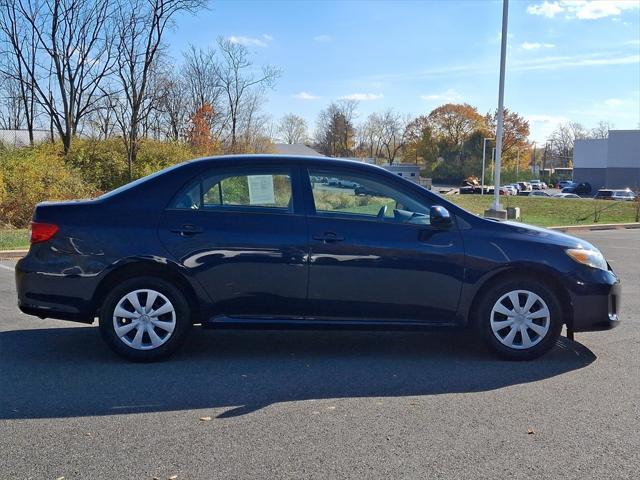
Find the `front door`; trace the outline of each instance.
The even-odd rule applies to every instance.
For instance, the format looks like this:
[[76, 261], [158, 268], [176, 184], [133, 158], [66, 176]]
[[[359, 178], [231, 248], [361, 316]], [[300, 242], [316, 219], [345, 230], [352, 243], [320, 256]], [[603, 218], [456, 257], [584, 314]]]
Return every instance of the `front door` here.
[[166, 248], [193, 274], [208, 293], [215, 305], [214, 314], [232, 317], [298, 317], [303, 315], [306, 303], [308, 270], [307, 255], [307, 228], [295, 185], [295, 169], [274, 167], [247, 168], [216, 170], [196, 179], [181, 190], [163, 215], [159, 227], [159, 235]]
[[464, 252], [461, 236], [455, 225], [445, 228], [431, 227], [429, 220], [430, 197], [399, 189], [396, 182], [338, 168], [329, 170], [309, 170], [308, 175], [315, 213], [309, 216], [310, 265], [309, 278], [309, 315], [318, 318], [350, 318], [364, 321], [375, 320], [423, 321], [445, 323], [454, 321], [462, 284]]

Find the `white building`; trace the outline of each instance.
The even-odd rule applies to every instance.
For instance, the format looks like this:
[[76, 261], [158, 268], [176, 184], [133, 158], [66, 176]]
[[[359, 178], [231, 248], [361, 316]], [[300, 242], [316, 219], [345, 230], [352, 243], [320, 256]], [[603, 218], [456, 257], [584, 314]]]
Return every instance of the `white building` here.
[[590, 139], [578, 140], [574, 141], [573, 164], [573, 181], [578, 182], [587, 182], [591, 184], [593, 191], [603, 188], [627, 188], [636, 189], [640, 188], [640, 130], [610, 130], [608, 139]]
[[390, 165], [383, 165], [382, 167], [389, 171], [398, 175], [406, 179], [419, 183], [420, 173], [419, 165], [411, 164], [395, 163]]
[[[28, 130], [4, 130], [0, 129], [0, 143], [14, 147], [20, 147], [29, 145], [29, 137]], [[50, 140], [50, 132], [45, 130], [34, 130], [33, 133], [35, 143], [37, 143]]]

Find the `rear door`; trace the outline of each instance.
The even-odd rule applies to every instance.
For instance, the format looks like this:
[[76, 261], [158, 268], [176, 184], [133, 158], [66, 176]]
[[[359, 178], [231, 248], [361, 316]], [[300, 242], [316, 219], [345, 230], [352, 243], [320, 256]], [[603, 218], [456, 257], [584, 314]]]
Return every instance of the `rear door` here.
[[234, 317], [298, 317], [303, 315], [306, 302], [308, 273], [307, 254], [307, 228], [300, 195], [298, 170], [289, 166], [244, 167], [212, 171], [193, 180], [180, 191], [162, 217], [159, 227], [159, 235], [164, 245], [201, 284], [209, 294], [215, 305], [214, 314]]
[[461, 236], [455, 224], [447, 228], [437, 228], [430, 225], [429, 216], [430, 201], [399, 189], [387, 179], [333, 167], [308, 171], [308, 188], [312, 212], [309, 216], [310, 255], [309, 286], [309, 313], [311, 317], [332, 319], [349, 318], [367, 321], [373, 320], [426, 321], [438, 323], [454, 322], [463, 278], [464, 249]]

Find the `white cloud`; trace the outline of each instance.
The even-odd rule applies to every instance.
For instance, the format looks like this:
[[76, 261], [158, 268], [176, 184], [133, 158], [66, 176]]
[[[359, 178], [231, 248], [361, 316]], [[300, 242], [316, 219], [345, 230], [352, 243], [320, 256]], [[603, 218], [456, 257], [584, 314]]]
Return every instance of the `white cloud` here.
[[527, 8], [527, 13], [534, 15], [541, 15], [552, 19], [555, 15], [564, 11], [564, 8], [560, 6], [558, 2], [549, 2], [545, 0], [542, 4], [534, 5], [529, 5]]
[[352, 93], [354, 94], [345, 95], [339, 98], [345, 100], [367, 101], [371, 101], [376, 100], [383, 98], [383, 94], [367, 93]]
[[270, 35], [264, 34], [260, 37], [235, 36], [231, 36], [228, 38], [231, 43], [238, 44], [248, 47], [255, 47], [266, 48], [275, 39]]
[[521, 44], [521, 48], [525, 50], [537, 50], [542, 48], [546, 49], [550, 49], [555, 47], [555, 45], [550, 43], [547, 43], [529, 42], [526, 41]]
[[624, 10], [640, 9], [640, 3], [635, 0], [558, 0], [550, 2], [546, 0], [542, 3], [529, 5], [527, 9], [528, 14], [539, 15], [549, 18], [553, 18], [558, 14], [564, 13], [567, 19], [577, 18], [583, 20], [593, 20], [613, 16], [620, 16]]
[[612, 107], [616, 107], [620, 106], [624, 103], [622, 100], [615, 98], [612, 98], [608, 99], [604, 102], [607, 106]]
[[304, 91], [291, 95], [295, 98], [302, 100], [308, 100], [306, 101], [315, 100], [319, 98], [320, 97], [316, 96]]
[[570, 120], [567, 117], [559, 115], [538, 114], [526, 115], [525, 113], [524, 118], [530, 123], [530, 138], [534, 141], [538, 143], [538, 147], [540, 148], [540, 143], [544, 143], [551, 134], [560, 124], [566, 123]]
[[321, 34], [314, 37], [313, 40], [318, 43], [327, 43], [332, 41], [333, 40], [331, 36], [325, 34]]
[[427, 101], [440, 101], [448, 103], [456, 102], [462, 100], [462, 96], [454, 89], [447, 89], [446, 91], [441, 93], [435, 94], [430, 94], [420, 95], [420, 98]]
[[[583, 67], [602, 67], [614, 65], [640, 64], [640, 55], [626, 55], [609, 52], [590, 54], [582, 54], [571, 56], [545, 56], [515, 60], [508, 63], [507, 68], [509, 72], [520, 71], [546, 71], [559, 70]], [[498, 64], [471, 64], [448, 65], [422, 70], [381, 74], [370, 76], [371, 81], [393, 81], [422, 80], [427, 79], [460, 76], [495, 74]]]
[[598, 56], [590, 55], [585, 56], [563, 57], [545, 57], [530, 61], [513, 62], [512, 70], [522, 71], [545, 70], [553, 70], [576, 67], [603, 66], [614, 65], [635, 64], [640, 63], [640, 55], [614, 56], [598, 54]]

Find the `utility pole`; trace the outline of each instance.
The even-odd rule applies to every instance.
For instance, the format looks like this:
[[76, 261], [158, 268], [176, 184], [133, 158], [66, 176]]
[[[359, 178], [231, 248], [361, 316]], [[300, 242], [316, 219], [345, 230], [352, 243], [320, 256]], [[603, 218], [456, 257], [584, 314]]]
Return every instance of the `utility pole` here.
[[502, 32], [501, 41], [500, 71], [499, 76], [499, 87], [498, 108], [496, 138], [496, 158], [494, 184], [494, 202], [492, 206], [493, 212], [497, 212], [502, 211], [499, 198], [500, 176], [503, 135], [504, 113], [504, 89], [507, 45], [508, 25], [508, 0], [503, 0]]

